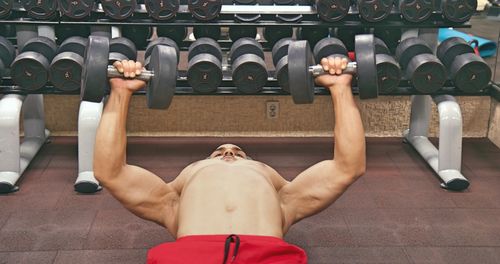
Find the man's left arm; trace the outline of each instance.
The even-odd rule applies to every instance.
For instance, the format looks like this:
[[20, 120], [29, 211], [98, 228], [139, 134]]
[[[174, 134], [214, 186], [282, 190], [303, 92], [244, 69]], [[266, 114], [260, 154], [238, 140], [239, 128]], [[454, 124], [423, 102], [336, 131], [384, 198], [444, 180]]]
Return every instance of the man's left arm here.
[[[329, 75], [320, 77], [319, 83], [323, 85], [330, 90], [335, 114], [335, 130], [334, 159], [322, 161], [312, 166], [301, 173], [291, 182], [282, 187], [279, 192], [284, 219], [284, 229], [286, 230], [293, 224], [326, 208], [341, 196], [343, 192], [365, 172], [366, 162], [366, 151], [364, 131], [359, 111], [353, 97], [350, 84], [350, 78], [344, 74], [339, 76]], [[322, 61], [324, 68], [328, 68], [328, 63]]]

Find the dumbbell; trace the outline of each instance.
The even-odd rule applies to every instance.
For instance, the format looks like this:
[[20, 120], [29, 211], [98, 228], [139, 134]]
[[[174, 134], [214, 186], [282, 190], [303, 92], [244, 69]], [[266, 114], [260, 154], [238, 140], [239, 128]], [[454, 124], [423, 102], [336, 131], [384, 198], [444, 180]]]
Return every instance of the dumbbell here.
[[208, 38], [200, 38], [190, 45], [188, 53], [188, 61], [187, 80], [190, 85], [196, 92], [206, 94], [215, 92], [222, 81], [223, 76], [222, 67], [222, 52], [220, 46], [215, 40]]
[[11, 13], [12, 8], [13, 0], [0, 0], [0, 18], [8, 17]]
[[48, 76], [50, 64], [57, 50], [57, 46], [54, 41], [46, 37], [39, 36], [31, 39], [25, 44], [19, 54], [12, 63], [11, 68], [11, 75], [13, 82], [24, 89], [32, 91], [37, 90], [45, 86], [48, 80]]
[[264, 58], [264, 53], [261, 45], [255, 39], [249, 38], [241, 38], [232, 44], [229, 54], [229, 57], [231, 61], [233, 83], [242, 93], [249, 94], [260, 92], [267, 82], [268, 75]]
[[188, 0], [188, 8], [193, 17], [199, 20], [203, 21], [207, 21], [212, 20], [218, 17], [220, 13], [222, 5], [222, 0]]
[[180, 56], [180, 51], [178, 46], [174, 40], [164, 37], [160, 37], [150, 42], [146, 48], [144, 59], [145, 57], [144, 65], [147, 69], [150, 62], [150, 56], [155, 46], [160, 45], [168, 46], [173, 48], [176, 52], [176, 60], [177, 58], [176, 64], [178, 64]]
[[443, 17], [449, 21], [457, 23], [462, 23], [468, 21], [473, 15], [477, 8], [477, 0], [440, 0], [440, 5]]
[[270, 45], [270, 46], [274, 46], [276, 42], [277, 42], [281, 39], [286, 38], [291, 38], [293, 34], [293, 28], [289, 26], [281, 26], [277, 27], [264, 27], [263, 30], [263, 35], [266, 40]]
[[314, 47], [320, 40], [326, 37], [328, 37], [329, 33], [329, 28], [325, 27], [306, 27], [302, 28], [302, 27], [297, 29], [297, 39], [302, 40], [307, 40], [309, 43], [310, 47]]
[[385, 42], [378, 38], [375, 38], [375, 56], [377, 72], [378, 84], [378, 90], [383, 93], [389, 93], [399, 86], [401, 78], [401, 69], [395, 58], [391, 55], [390, 51]]
[[241, 38], [247, 37], [250, 38], [254, 38], [255, 40], [257, 33], [257, 28], [254, 26], [230, 26], [229, 29], [229, 36], [230, 38], [233, 42]]
[[[378, 83], [378, 91], [385, 93], [387, 93], [395, 89], [399, 84], [401, 73], [399, 66], [393, 57], [390, 55], [389, 50], [383, 41], [377, 38], [374, 38], [374, 47], [376, 67]], [[315, 61], [321, 61], [322, 58], [333, 56], [347, 59], [349, 62], [348, 50], [342, 41], [336, 38], [324, 38], [317, 43], [313, 50]]]
[[[295, 23], [300, 22], [301, 19], [302, 21], [303, 15], [301, 14], [277, 14], [276, 17], [277, 20], [287, 23]], [[273, 0], [272, 2], [276, 5], [296, 5], [298, 1], [294, 0]]]
[[[167, 108], [170, 104], [175, 91], [177, 75], [177, 55], [174, 47], [163, 45], [156, 45], [152, 50], [150, 56], [150, 62], [148, 66], [149, 71], [145, 70], [134, 79], [142, 80], [147, 82], [147, 103], [149, 108], [162, 109]], [[82, 74], [81, 95], [82, 100], [93, 102], [101, 102], [104, 96], [106, 83], [108, 83], [108, 78], [123, 78], [123, 75], [116, 70], [113, 66], [108, 65], [108, 54], [110, 50], [109, 39], [101, 36], [90, 36], [88, 45], [85, 54], [84, 65]]]
[[140, 26], [124, 26], [121, 31], [123, 37], [128, 39], [132, 41], [134, 43], [138, 49], [143, 50], [147, 45], [148, 44], [148, 40], [152, 37], [153, 33], [153, 32], [150, 27]]
[[410, 81], [416, 90], [423, 93], [433, 93], [442, 88], [442, 87], [446, 80], [446, 71], [443, 65], [435, 55], [425, 41], [416, 37], [411, 37], [401, 41], [396, 50], [396, 57], [406, 78]]
[[45, 20], [50, 19], [56, 16], [57, 12], [57, 1], [55, 0], [23, 0], [21, 2], [29, 17], [40, 20]]
[[[295, 103], [300, 104], [312, 103], [314, 99], [314, 78], [325, 73], [321, 65], [316, 65], [314, 56], [310, 49], [309, 42], [303, 40], [290, 43], [288, 50], [288, 72], [290, 92]], [[356, 35], [355, 40], [355, 44], [356, 62], [349, 62], [346, 69], [342, 73], [357, 74], [357, 82], [360, 98], [365, 99], [376, 98], [378, 95], [378, 87], [377, 74], [375, 60], [375, 43], [373, 35]]]
[[11, 64], [15, 57], [15, 48], [11, 42], [5, 38], [1, 36], [0, 37], [0, 82], [2, 81], [1, 80], [6, 74], [7, 69]]
[[193, 28], [193, 34], [196, 39], [207, 37], [212, 39], [217, 40], [219, 39], [221, 34], [221, 30], [219, 26], [196, 26], [194, 27]]
[[416, 23], [425, 21], [429, 18], [434, 10], [434, 0], [399, 0], [399, 5], [398, 5], [401, 16], [406, 20], [410, 22]]
[[348, 51], [354, 51], [355, 47], [354, 41], [356, 35], [364, 34], [368, 34], [367, 29], [358, 27], [354, 28], [347, 28], [343, 27], [345, 28], [332, 28], [330, 31], [330, 35], [337, 38], [343, 42], [346, 47]]
[[149, 16], [156, 20], [163, 21], [173, 19], [176, 15], [179, 9], [180, 4], [180, 0], [145, 0], [145, 5]]
[[84, 53], [88, 42], [86, 38], [75, 36], [67, 39], [60, 45], [57, 51], [57, 54], [52, 61], [49, 72], [50, 80], [54, 87], [63, 91], [75, 91], [80, 89], [81, 81], [81, 75], [84, 62]]
[[293, 40], [290, 38], [285, 38], [280, 40], [273, 46], [272, 51], [272, 55], [273, 63], [275, 66], [275, 77], [278, 81], [278, 83], [283, 90], [287, 92], [290, 92], [288, 81], [288, 48], [290, 44]]
[[166, 26], [157, 26], [156, 31], [158, 37], [165, 37], [169, 38], [173, 40], [179, 45], [187, 36], [187, 28], [183, 26], [177, 26], [170, 25]]
[[131, 16], [134, 12], [137, 6], [137, 1], [135, 0], [101, 0], [101, 4], [104, 11], [107, 16], [113, 19], [118, 20], [122, 20], [126, 19]]
[[487, 86], [491, 79], [492, 75], [491, 69], [481, 57], [474, 53], [474, 49], [463, 39], [459, 37], [454, 37], [444, 40], [438, 47], [437, 52], [437, 56], [446, 67], [448, 70], [448, 75], [449, 77], [457, 88], [465, 92], [478, 92]]
[[359, 13], [360, 17], [368, 22], [378, 22], [384, 20], [390, 13], [392, 9], [393, 5], [393, 0], [357, 0], [356, 3]]
[[318, 15], [322, 20], [329, 22], [334, 22], [342, 20], [348, 13], [351, 4], [351, 0], [316, 0], [316, 7]]
[[96, 7], [97, 1], [91, 0], [57, 0], [58, 6], [60, 11], [63, 15], [73, 19], [78, 19], [76, 20], [82, 19], [88, 17], [91, 13]]

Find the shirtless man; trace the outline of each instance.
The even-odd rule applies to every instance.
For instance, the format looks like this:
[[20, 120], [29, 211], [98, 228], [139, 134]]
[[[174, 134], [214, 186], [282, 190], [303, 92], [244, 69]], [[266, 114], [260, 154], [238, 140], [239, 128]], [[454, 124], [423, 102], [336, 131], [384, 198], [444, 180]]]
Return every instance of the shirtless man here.
[[308, 168], [291, 181], [287, 181], [276, 171], [264, 163], [250, 159], [240, 147], [230, 144], [221, 145], [207, 159], [195, 162], [186, 167], [173, 182], [166, 183], [159, 177], [144, 169], [126, 163], [126, 122], [130, 99], [133, 92], [145, 86], [145, 82], [133, 79], [142, 70], [142, 64], [132, 61], [116, 62], [114, 66], [125, 75], [124, 79], [115, 78], [110, 80], [111, 92], [103, 113], [97, 133], [94, 160], [94, 173], [99, 182], [130, 211], [140, 217], [157, 223], [166, 228], [178, 240], [155, 247], [148, 252], [148, 263], [191, 264], [197, 263], [206, 264], [219, 263], [300, 264], [307, 263], [306, 253], [301, 249], [281, 240], [293, 224], [328, 207], [359, 177], [365, 172], [365, 137], [360, 115], [351, 91], [351, 75], [341, 73], [348, 61], [337, 58], [326, 58], [321, 61], [324, 70], [330, 73], [316, 78], [316, 83], [330, 90], [335, 114], [335, 144], [332, 159], [322, 161]]

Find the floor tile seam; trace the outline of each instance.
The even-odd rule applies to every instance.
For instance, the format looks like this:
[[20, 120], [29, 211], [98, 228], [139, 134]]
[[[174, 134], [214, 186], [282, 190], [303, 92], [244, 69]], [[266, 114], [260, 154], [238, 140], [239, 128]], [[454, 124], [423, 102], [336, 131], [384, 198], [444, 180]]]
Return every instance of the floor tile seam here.
[[8, 212], [5, 222], [1, 225], [0, 226], [0, 233], [1, 233], [3, 229], [7, 224], [8, 220], [9, 221], [13, 214], [12, 212]]
[[407, 249], [405, 245], [402, 250], [403, 250], [403, 252], [407, 259], [409, 263], [415, 264], [415, 262], [411, 257], [407, 251]]
[[85, 235], [85, 241], [82, 247], [82, 250], [85, 250], [86, 248], [86, 246], [85, 245], [89, 238], [90, 233], [92, 230], [94, 224], [96, 220], [98, 214], [100, 210], [95, 210], [94, 216], [87, 232]]

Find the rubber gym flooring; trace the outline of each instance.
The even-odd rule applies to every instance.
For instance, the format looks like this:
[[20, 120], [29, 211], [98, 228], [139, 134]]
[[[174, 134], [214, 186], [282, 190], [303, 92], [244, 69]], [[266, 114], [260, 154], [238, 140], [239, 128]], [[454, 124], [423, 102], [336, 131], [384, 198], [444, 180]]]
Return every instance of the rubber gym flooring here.
[[[399, 138], [368, 138], [367, 143], [367, 172], [333, 205], [318, 215], [306, 219], [292, 227], [285, 239], [305, 249], [312, 264], [355, 263], [500, 263], [500, 149], [486, 139], [464, 139], [462, 172], [472, 183], [466, 192], [451, 192], [440, 188], [438, 179], [416, 152]], [[20, 192], [0, 196], [0, 264], [88, 263], [129, 264], [144, 263], [148, 248], [173, 239], [160, 226], [142, 220], [128, 212], [105, 190], [92, 195], [77, 194], [72, 190], [77, 173], [77, 137], [55, 137], [50, 144], [45, 145], [36, 157], [19, 182]], [[129, 138], [129, 163], [145, 167], [170, 182], [188, 163], [205, 158], [218, 144], [229, 142], [239, 144], [255, 159], [266, 163], [278, 170], [285, 178], [290, 179], [315, 162], [332, 157], [332, 138]]]

